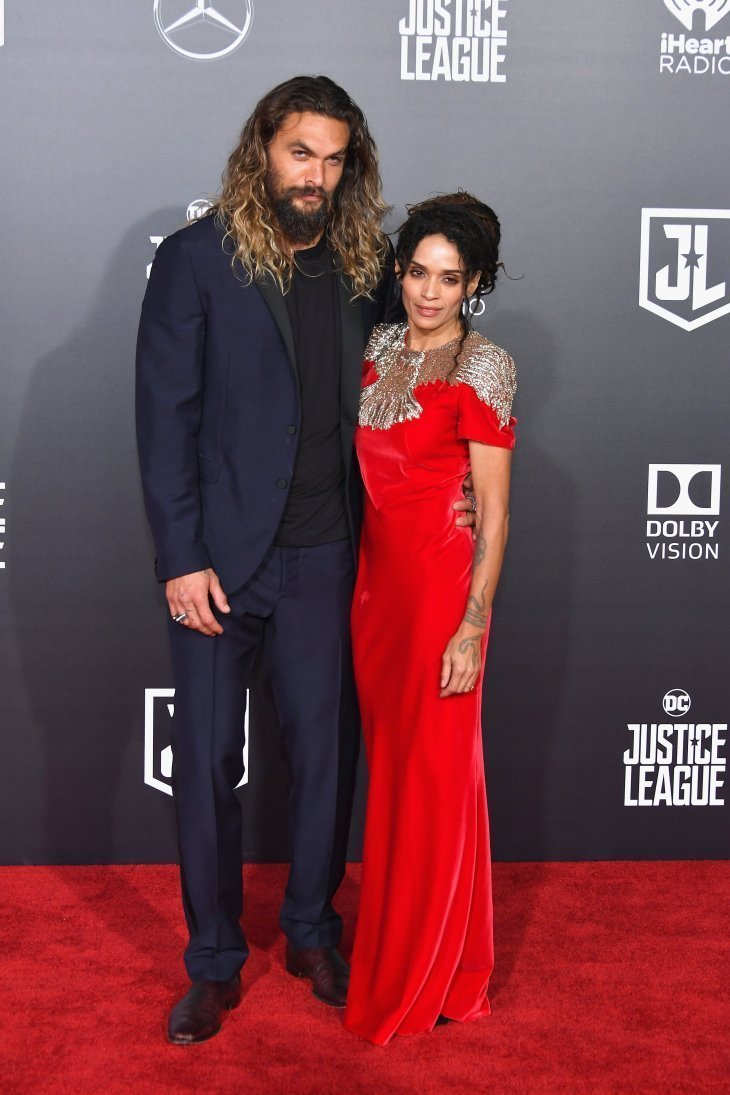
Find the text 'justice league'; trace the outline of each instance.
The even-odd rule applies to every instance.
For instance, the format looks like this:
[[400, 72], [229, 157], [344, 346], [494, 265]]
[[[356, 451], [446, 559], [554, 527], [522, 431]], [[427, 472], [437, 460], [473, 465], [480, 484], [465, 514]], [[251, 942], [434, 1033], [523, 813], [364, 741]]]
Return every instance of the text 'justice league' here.
[[659, 723], [627, 724], [632, 741], [623, 756], [625, 767], [624, 806], [724, 806], [723, 790], [727, 763], [724, 753], [728, 723]]
[[504, 26], [508, 0], [408, 0], [408, 14], [399, 21], [401, 40], [401, 79], [420, 81], [505, 82], [506, 76], [503, 70], [508, 32]]

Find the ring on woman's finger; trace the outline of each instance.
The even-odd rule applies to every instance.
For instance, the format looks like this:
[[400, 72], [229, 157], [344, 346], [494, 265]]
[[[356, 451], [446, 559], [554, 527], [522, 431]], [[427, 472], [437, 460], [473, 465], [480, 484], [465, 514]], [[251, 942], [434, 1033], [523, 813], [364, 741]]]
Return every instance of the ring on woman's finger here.
[[188, 618], [186, 611], [181, 613], [177, 614], [172, 617], [173, 621], [180, 624], [184, 624]]

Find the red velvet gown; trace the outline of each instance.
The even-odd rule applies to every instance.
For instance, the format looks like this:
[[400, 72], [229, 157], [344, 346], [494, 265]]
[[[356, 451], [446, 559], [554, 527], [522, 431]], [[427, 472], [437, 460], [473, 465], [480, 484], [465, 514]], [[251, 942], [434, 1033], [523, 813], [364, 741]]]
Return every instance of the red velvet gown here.
[[487, 987], [493, 963], [491, 884], [488, 823], [481, 729], [481, 689], [444, 699], [439, 698], [441, 661], [445, 647], [460, 625], [467, 603], [473, 556], [472, 530], [456, 526], [452, 504], [462, 496], [462, 482], [469, 469], [468, 439], [511, 448], [515, 442], [509, 410], [514, 389], [514, 366], [506, 353], [476, 333], [470, 334], [456, 370], [453, 357], [459, 342], [424, 354], [405, 349], [405, 324], [377, 327], [366, 350], [357, 451], [365, 486], [365, 514], [352, 616], [355, 669], [370, 776], [360, 905], [344, 1026], [374, 1043], [385, 1045], [393, 1035], [431, 1030], [440, 1015], [463, 1022], [489, 1013]]

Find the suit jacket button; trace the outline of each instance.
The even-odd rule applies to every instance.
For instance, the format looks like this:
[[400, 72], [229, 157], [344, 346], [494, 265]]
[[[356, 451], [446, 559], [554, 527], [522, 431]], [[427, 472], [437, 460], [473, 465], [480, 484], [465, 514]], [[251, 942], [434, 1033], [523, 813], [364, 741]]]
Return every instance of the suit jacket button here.
[[276, 482], [276, 487], [283, 489], [287, 487], [287, 480], [283, 478], [279, 478]]
[[294, 435], [296, 432], [296, 426], [291, 424], [286, 426], [286, 432], [291, 435]]

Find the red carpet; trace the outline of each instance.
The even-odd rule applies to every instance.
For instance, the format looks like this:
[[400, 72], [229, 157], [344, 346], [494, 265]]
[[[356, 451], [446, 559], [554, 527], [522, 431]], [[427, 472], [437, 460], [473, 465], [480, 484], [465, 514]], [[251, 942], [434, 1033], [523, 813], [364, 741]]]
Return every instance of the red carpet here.
[[[387, 1050], [369, 1046], [341, 1029], [339, 1013], [316, 1003], [305, 984], [285, 975], [276, 916], [286, 869], [279, 866], [246, 867], [250, 889], [245, 918], [252, 953], [244, 975], [244, 1001], [215, 1039], [198, 1047], [174, 1048], [164, 1041], [166, 1011], [187, 986], [180, 956], [184, 938], [175, 867], [2, 868], [1, 936], [2, 1034], [0, 1041], [0, 1091], [7, 1093], [227, 1092], [305, 1095], [430, 1095], [434, 1093], [697, 1093], [730, 1091], [727, 924], [730, 893], [730, 865], [719, 862], [670, 863], [496, 864], [495, 869], [496, 968], [492, 992], [493, 1016], [464, 1027], [449, 1024], [429, 1034], [396, 1040]], [[357, 901], [358, 867], [352, 867], [338, 901], [351, 933]]]

